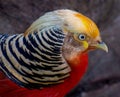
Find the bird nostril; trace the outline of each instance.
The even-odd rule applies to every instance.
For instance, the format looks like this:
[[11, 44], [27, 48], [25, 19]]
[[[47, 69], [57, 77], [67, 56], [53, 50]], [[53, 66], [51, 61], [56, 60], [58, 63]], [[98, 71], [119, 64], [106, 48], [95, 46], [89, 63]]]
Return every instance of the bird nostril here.
[[98, 45], [99, 44], [104, 43], [100, 40], [97, 40]]

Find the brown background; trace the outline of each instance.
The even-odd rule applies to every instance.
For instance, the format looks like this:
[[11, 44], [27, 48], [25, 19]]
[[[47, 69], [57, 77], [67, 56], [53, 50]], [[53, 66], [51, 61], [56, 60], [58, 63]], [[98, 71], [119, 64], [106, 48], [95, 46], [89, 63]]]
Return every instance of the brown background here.
[[120, 46], [120, 0], [0, 0], [0, 33], [7, 33], [11, 34], [18, 33], [22, 33], [28, 28], [30, 24], [40, 16], [46, 12], [51, 11], [57, 9], [66, 8], [75, 10], [80, 12], [84, 14], [92, 19], [96, 22], [100, 29], [102, 38], [107, 44], [109, 48], [109, 53], [106, 53], [98, 50], [90, 53], [89, 58], [89, 66], [88, 71], [76, 89], [71, 92], [71, 93], [66, 96], [69, 97], [120, 97]]

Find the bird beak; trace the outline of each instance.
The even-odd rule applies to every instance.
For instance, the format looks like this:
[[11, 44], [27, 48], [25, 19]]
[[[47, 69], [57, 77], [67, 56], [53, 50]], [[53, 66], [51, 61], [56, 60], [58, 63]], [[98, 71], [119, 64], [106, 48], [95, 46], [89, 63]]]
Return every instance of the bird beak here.
[[108, 52], [108, 48], [106, 44], [103, 42], [99, 42], [96, 46], [96, 48], [103, 50], [107, 52]]

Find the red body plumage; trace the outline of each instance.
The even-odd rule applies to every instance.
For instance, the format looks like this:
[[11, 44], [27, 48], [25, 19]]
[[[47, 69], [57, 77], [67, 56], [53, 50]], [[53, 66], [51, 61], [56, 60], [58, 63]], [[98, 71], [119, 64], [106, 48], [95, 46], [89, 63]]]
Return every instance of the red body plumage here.
[[[65, 82], [54, 86], [49, 87], [38, 90], [29, 90], [25, 88], [18, 86], [10, 80], [6, 78], [4, 78], [4, 77], [1, 72], [0, 79], [0, 97], [63, 97], [72, 89], [76, 86], [84, 74], [87, 68], [88, 60], [88, 56], [85, 54], [84, 53], [81, 57], [81, 55], [76, 58], [80, 60], [77, 65], [75, 63], [75, 66], [72, 62], [72, 65], [70, 65], [72, 69], [70, 77], [69, 77], [64, 81]], [[74, 61], [76, 61], [75, 59]]]

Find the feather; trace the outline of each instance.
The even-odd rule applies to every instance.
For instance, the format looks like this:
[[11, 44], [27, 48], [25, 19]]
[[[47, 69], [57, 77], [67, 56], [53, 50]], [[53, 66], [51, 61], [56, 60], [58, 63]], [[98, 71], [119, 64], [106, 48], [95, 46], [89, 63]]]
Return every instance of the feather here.
[[[73, 72], [71, 73], [71, 77], [66, 79], [63, 84], [61, 84], [49, 87], [44, 88], [37, 90], [39, 89], [28, 89], [18, 86], [10, 80], [9, 79], [4, 77], [0, 78], [0, 97], [64, 97], [66, 94], [67, 93], [75, 86], [77, 85], [79, 81], [82, 77], [86, 71], [88, 62], [88, 56], [85, 54], [78, 56], [79, 60], [82, 60], [78, 63], [80, 64], [73, 65], [71, 66], [75, 66], [73, 68]], [[0, 75], [0, 76], [4, 76], [1, 72]]]

